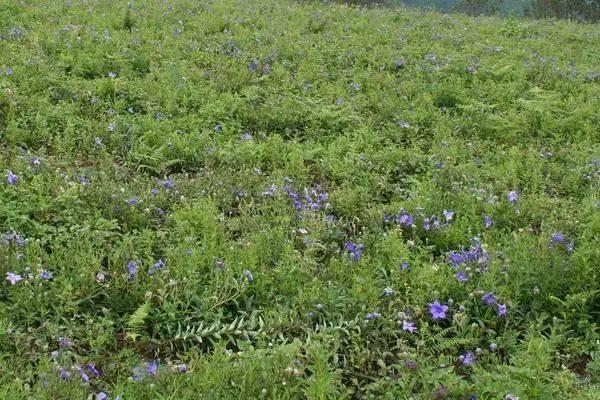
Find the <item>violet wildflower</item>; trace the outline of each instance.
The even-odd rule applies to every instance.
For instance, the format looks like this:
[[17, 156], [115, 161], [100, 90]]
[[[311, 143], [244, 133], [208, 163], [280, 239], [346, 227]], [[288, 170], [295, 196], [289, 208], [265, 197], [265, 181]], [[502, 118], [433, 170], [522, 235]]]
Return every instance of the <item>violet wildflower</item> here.
[[50, 280], [53, 278], [53, 274], [49, 271], [42, 269], [39, 272], [39, 278], [41, 278], [43, 280]]
[[408, 228], [412, 227], [413, 223], [413, 218], [411, 214], [407, 213], [401, 213], [396, 219], [397, 224], [398, 224], [406, 228]]
[[389, 297], [393, 295], [393, 289], [390, 287], [388, 287], [384, 289], [383, 294], [385, 297]]
[[443, 210], [443, 214], [446, 221], [448, 223], [452, 220], [455, 213], [456, 212], [452, 211]]
[[151, 194], [154, 196], [158, 196], [160, 192], [159, 191], [157, 188], [153, 188], [152, 190], [151, 188]]
[[484, 227], [487, 229], [491, 228], [493, 225], [493, 221], [491, 217], [487, 215], [485, 215], [484, 218]]
[[441, 319], [445, 319], [446, 317], [446, 311], [448, 310], [448, 306], [441, 304], [437, 301], [436, 301], [432, 303], [429, 303], [429, 311], [431, 315], [433, 320]]
[[136, 196], [134, 196], [129, 199], [125, 200], [126, 203], [130, 206], [134, 206], [138, 204], [138, 200]]
[[62, 348], [72, 347], [73, 343], [70, 339], [62, 337], [60, 338], [59, 339], [59, 346]]
[[473, 352], [470, 351], [465, 354], [460, 356], [459, 359], [460, 362], [465, 366], [472, 366], [475, 360], [475, 356]]
[[488, 292], [488, 293], [482, 296], [482, 299], [487, 306], [491, 306], [492, 305], [496, 302], [497, 298], [496, 297], [492, 292]]
[[557, 244], [561, 244], [564, 243], [565, 237], [564, 239], [564, 235], [560, 232], [556, 232], [552, 234], [551, 239], [551, 243]]
[[414, 333], [417, 329], [413, 322], [411, 321], [403, 320], [402, 325], [402, 330], [405, 331], [412, 333]]
[[350, 242], [345, 242], [344, 246], [346, 250], [348, 250], [350, 254], [352, 259], [356, 261], [360, 261], [361, 257], [361, 255], [365, 247], [363, 244], [358, 244]]
[[162, 184], [166, 189], [171, 190], [174, 188], [174, 183], [171, 179], [167, 179], [163, 181]]
[[366, 314], [365, 318], [366, 320], [379, 319], [381, 318], [381, 314], [377, 312], [373, 312], [375, 313], [370, 313]]
[[188, 368], [186, 364], [184, 363], [177, 365], [177, 372], [181, 373], [183, 374], [188, 372]]
[[359, 91], [361, 89], [361, 85], [359, 83], [353, 82], [351, 85], [351, 86], [354, 90]]
[[41, 159], [38, 157], [30, 157], [29, 161], [30, 165], [34, 167], [35, 168], [39, 167], [41, 164]]
[[246, 268], [243, 272], [244, 277], [246, 278], [249, 283], [252, 283], [254, 279], [251, 271], [247, 269]]
[[510, 393], [505, 396], [504, 400], [519, 400], [519, 397], [518, 397]]
[[86, 369], [91, 373], [94, 378], [98, 378], [101, 375], [99, 371], [95, 366], [93, 363], [89, 363], [86, 365]]
[[60, 368], [60, 370], [59, 374], [61, 379], [65, 381], [69, 381], [71, 378], [71, 373], [67, 370], [64, 368]]
[[403, 59], [397, 59], [394, 63], [396, 69], [401, 69], [405, 67], [406, 63], [407, 62]]
[[158, 370], [158, 362], [157, 360], [153, 360], [152, 362], [148, 364], [147, 368], [147, 372], [150, 376], [154, 376], [157, 374]]
[[516, 191], [510, 191], [507, 196], [507, 198], [510, 203], [514, 204], [517, 202], [518, 198], [518, 192]]
[[100, 392], [96, 394], [96, 400], [106, 400], [108, 399], [108, 395], [104, 392]]
[[277, 186], [273, 185], [271, 185], [270, 188], [265, 191], [262, 192], [262, 195], [266, 197], [270, 197], [274, 196], [277, 189]]
[[498, 316], [503, 317], [507, 317], [508, 315], [508, 313], [507, 306], [503, 304], [498, 304], [497, 308]]
[[490, 349], [490, 351], [496, 351], [498, 347], [499, 346], [495, 343], [491, 343], [489, 347]]
[[117, 126], [115, 122], [110, 122], [107, 127], [108, 131], [112, 132], [116, 130]]
[[142, 375], [141, 368], [138, 366], [137, 366], [132, 369], [132, 377], [133, 381], [137, 382], [137, 381], [141, 380]]
[[116, 78], [117, 74], [116, 73], [111, 71], [111, 72], [108, 73], [108, 77], [112, 79]]
[[215, 132], [220, 132], [222, 131], [222, 127], [220, 123], [218, 123], [213, 127], [215, 128], [213, 128]]
[[129, 273], [129, 281], [132, 282], [134, 281], [136, 275], [137, 269], [137, 267], [134, 261], [130, 260], [127, 266]]
[[218, 271], [223, 271], [225, 268], [225, 263], [223, 259], [217, 258], [215, 262], [215, 267], [217, 270]]
[[429, 231], [431, 227], [430, 223], [430, 219], [428, 218], [424, 218], [423, 223], [423, 228], [425, 231]]
[[165, 264], [163, 260], [161, 259], [159, 259], [156, 263], [152, 265], [148, 272], [147, 271], [148, 276], [152, 276], [156, 271], [165, 267]]
[[456, 271], [455, 278], [460, 282], [467, 282], [469, 279], [467, 274], [463, 271], [458, 271], [457, 273]]
[[8, 184], [13, 185], [17, 185], [19, 182], [19, 177], [10, 170], [7, 170], [7, 180]]
[[400, 267], [399, 265], [400, 270], [404, 271], [408, 269], [409, 268], [409, 264], [408, 261], [403, 261], [400, 265]]
[[251, 134], [247, 132], [246, 132], [242, 134], [240, 138], [243, 141], [251, 141], [253, 138]]
[[80, 366], [75, 366], [76, 371], [77, 371], [80, 376], [81, 380], [85, 383], [89, 382], [90, 380], [89, 376], [86, 374]]
[[10, 281], [11, 285], [14, 285], [23, 279], [22, 276], [11, 272], [7, 272], [6, 274], [7, 276], [6, 280]]

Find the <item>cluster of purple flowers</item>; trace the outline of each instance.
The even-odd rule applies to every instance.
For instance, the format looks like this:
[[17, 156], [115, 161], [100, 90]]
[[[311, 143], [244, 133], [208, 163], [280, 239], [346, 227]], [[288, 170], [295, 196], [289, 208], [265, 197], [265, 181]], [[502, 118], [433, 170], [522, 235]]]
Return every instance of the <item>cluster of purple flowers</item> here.
[[328, 193], [321, 191], [317, 188], [306, 188], [304, 196], [300, 196], [288, 183], [284, 187], [285, 192], [287, 193], [297, 211], [299, 212], [303, 210], [314, 211], [320, 211], [324, 209], [328, 206], [327, 202], [329, 198]]
[[[137, 263], [131, 259], [127, 264], [128, 278], [129, 282], [133, 282], [135, 280], [138, 270], [138, 264], [142, 264], [138, 259]], [[156, 262], [148, 269], [147, 274], [148, 276], [152, 276], [159, 270], [163, 269], [166, 265], [163, 259], [160, 259]]]
[[508, 310], [506, 305], [504, 304], [499, 303], [497, 297], [491, 292], [489, 292], [482, 296], [482, 301], [489, 307], [495, 307], [497, 310], [498, 316], [503, 317], [507, 317], [508, 315]]
[[344, 243], [344, 247], [349, 253], [351, 258], [355, 261], [360, 261], [362, 253], [365, 247], [364, 244], [353, 243], [348, 241]]
[[[453, 211], [443, 210], [443, 220], [434, 215], [423, 218], [422, 227], [425, 231], [429, 231], [447, 227], [454, 218], [455, 212]], [[411, 213], [401, 210], [399, 214], [395, 215], [384, 214], [384, 223], [395, 222], [397, 225], [407, 229], [415, 227], [415, 217]]]
[[551, 249], [557, 247], [561, 247], [569, 253], [573, 252], [574, 248], [574, 239], [567, 240], [562, 232], [554, 232], [551, 236], [550, 243], [549, 241], [548, 248]]
[[471, 264], [476, 265], [475, 272], [483, 272], [486, 270], [490, 260], [490, 255], [489, 251], [485, 250], [478, 238], [473, 238], [471, 241], [471, 246], [467, 249], [464, 248], [458, 251], [451, 251], [445, 261], [452, 266], [452, 268], [457, 269], [455, 276], [459, 281], [464, 282], [468, 281], [468, 275], [465, 270], [458, 268]]

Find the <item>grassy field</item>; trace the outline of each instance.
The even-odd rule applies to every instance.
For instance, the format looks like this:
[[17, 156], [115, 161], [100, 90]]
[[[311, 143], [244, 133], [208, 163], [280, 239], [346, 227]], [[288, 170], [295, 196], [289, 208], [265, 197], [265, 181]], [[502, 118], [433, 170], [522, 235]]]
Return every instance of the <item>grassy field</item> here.
[[359, 9], [311, 3], [248, 0], [198, 1], [1, 1], [0, 10], [0, 399], [600, 399], [600, 26], [561, 22], [467, 17], [404, 9]]

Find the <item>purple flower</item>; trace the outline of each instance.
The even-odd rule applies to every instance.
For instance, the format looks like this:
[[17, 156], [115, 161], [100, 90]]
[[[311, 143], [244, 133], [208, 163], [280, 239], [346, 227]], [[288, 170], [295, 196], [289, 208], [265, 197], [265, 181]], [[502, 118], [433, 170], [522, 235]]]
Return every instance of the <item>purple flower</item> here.
[[249, 141], [253, 139], [252, 135], [250, 133], [246, 132], [242, 134], [240, 138], [241, 138], [242, 141]]
[[510, 393], [505, 396], [504, 400], [519, 400], [519, 397], [518, 397]]
[[393, 289], [390, 287], [388, 287], [384, 289], [383, 294], [385, 297], [389, 297], [393, 295]]
[[465, 354], [460, 356], [459, 359], [460, 362], [465, 366], [472, 366], [475, 360], [475, 356], [473, 352], [470, 351]]
[[53, 277], [52, 273], [49, 271], [42, 269], [39, 273], [39, 277], [44, 280], [51, 280]]
[[94, 378], [98, 378], [100, 375], [100, 373], [98, 369], [97, 370], [95, 366], [93, 363], [89, 363], [86, 365], [86, 369], [92, 374]]
[[215, 128], [213, 128], [215, 132], [220, 132], [222, 131], [222, 127], [220, 123], [218, 123], [213, 127]]
[[90, 380], [89, 376], [86, 374], [80, 366], [75, 366], [75, 368], [79, 374], [81, 379], [85, 383], [89, 382]]
[[498, 316], [503, 317], [507, 317], [508, 315], [508, 313], [507, 306], [503, 304], [498, 304], [497, 308]]
[[136, 196], [134, 196], [129, 199], [124, 201], [130, 206], [136, 206], [134, 205], [138, 204], [138, 200]]
[[177, 370], [178, 372], [183, 374], [188, 372], [188, 368], [186, 364], [184, 363], [177, 365]]
[[243, 274], [249, 283], [252, 283], [254, 279], [251, 271], [247, 269], [246, 268], [243, 272]]
[[429, 303], [429, 311], [431, 315], [433, 320], [441, 319], [445, 319], [446, 317], [446, 311], [448, 310], [448, 306], [441, 304], [437, 301], [436, 301], [432, 303]]
[[111, 72], [108, 73], [108, 77], [112, 79], [116, 78], [117, 74], [116, 73], [111, 71]]
[[564, 239], [564, 235], [560, 232], [556, 232], [554, 233], [553, 233], [551, 238], [551, 242], [556, 244], [560, 244], [564, 243], [565, 237]]
[[166, 180], [162, 182], [162, 184], [166, 189], [170, 190], [174, 188], [174, 182], [170, 179], [166, 179]]
[[350, 254], [352, 259], [356, 261], [360, 261], [361, 257], [361, 255], [365, 247], [363, 244], [358, 244], [350, 242], [345, 242], [344, 246], [346, 250], [348, 250]]
[[518, 192], [514, 191], [510, 191], [507, 196], [508, 201], [514, 204], [517, 202], [518, 198]]
[[486, 215], [484, 217], [484, 225], [487, 230], [493, 226], [493, 221], [491, 217]]
[[351, 86], [354, 90], [359, 91], [361, 89], [361, 85], [358, 83], [355, 82], [351, 84]]
[[29, 161], [31, 165], [35, 168], [39, 167], [41, 164], [41, 159], [38, 157], [30, 157]]
[[467, 274], [463, 271], [458, 271], [455, 275], [456, 279], [460, 282], [467, 282], [469, 279]]
[[413, 322], [411, 321], [403, 320], [402, 325], [402, 330], [405, 331], [412, 333], [414, 333], [417, 329]]
[[141, 380], [142, 374], [141, 369], [139, 366], [135, 366], [137, 367], [132, 368], [132, 380], [136, 382]]
[[452, 220], [455, 213], [456, 212], [452, 211], [443, 210], [443, 214], [447, 223], [451, 221]]
[[151, 194], [155, 196], [158, 196], [160, 192], [159, 191], [157, 188], [153, 188], [152, 190], [151, 188]]
[[153, 264], [151, 268], [147, 271], [148, 276], [152, 276], [156, 271], [165, 267], [165, 264], [163, 260], [161, 259], [160, 259], [154, 264]]
[[11, 285], [15, 285], [15, 284], [23, 279], [22, 276], [11, 272], [7, 272], [6, 274], [7, 276], [6, 280], [10, 281]]
[[129, 281], [132, 282], [134, 281], [136, 275], [137, 269], [137, 267], [134, 261], [129, 261], [128, 265], [127, 266], [129, 273]]
[[60, 368], [60, 378], [63, 380], [68, 381], [71, 379], [71, 375], [69, 371], [63, 368]]
[[483, 296], [482, 295], [482, 299], [488, 307], [492, 305], [496, 302], [497, 298], [496, 297], [492, 292], [488, 292], [488, 293]]
[[265, 191], [262, 192], [262, 195], [266, 197], [270, 197], [274, 196], [277, 189], [277, 186], [273, 185], [271, 185], [271, 187]]
[[10, 170], [7, 170], [7, 180], [8, 184], [13, 185], [17, 185], [19, 182], [19, 177]]
[[157, 360], [153, 360], [152, 362], [148, 364], [147, 368], [147, 372], [150, 376], [154, 376], [157, 374], [158, 370], [158, 362]]
[[401, 69], [405, 67], [406, 61], [403, 59], [397, 59], [394, 64], [396, 68], [397, 69]]
[[70, 347], [73, 345], [73, 342], [67, 338], [62, 337], [60, 338], [59, 339], [59, 345], [61, 348], [65, 348]]
[[404, 271], [408, 269], [409, 268], [409, 264], [408, 261], [403, 261], [400, 265], [400, 267], [399, 265], [400, 270]]
[[366, 314], [365, 319], [368, 320], [377, 319], [381, 318], [381, 314], [377, 312], [373, 312], [375, 313], [370, 313]]
[[412, 227], [413, 223], [413, 218], [411, 214], [407, 213], [402, 213], [396, 218], [397, 224], [398, 224], [406, 228], [408, 228]]
[[96, 400], [106, 400], [108, 399], [108, 395], [104, 392], [100, 392], [96, 394]]
[[495, 343], [491, 343], [489, 347], [490, 349], [490, 351], [496, 351], [498, 347], [499, 346]]
[[108, 131], [112, 132], [116, 130], [117, 126], [115, 122], [110, 122], [107, 127]]

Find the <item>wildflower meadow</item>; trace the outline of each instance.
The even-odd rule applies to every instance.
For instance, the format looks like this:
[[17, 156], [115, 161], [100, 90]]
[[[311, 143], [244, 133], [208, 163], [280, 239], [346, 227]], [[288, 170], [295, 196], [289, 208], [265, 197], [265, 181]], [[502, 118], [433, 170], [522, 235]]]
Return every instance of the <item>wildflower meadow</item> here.
[[2, 0], [0, 12], [0, 399], [153, 399], [600, 399], [600, 25], [564, 21], [468, 16], [405, 8], [365, 8], [311, 1], [260, 0]]

